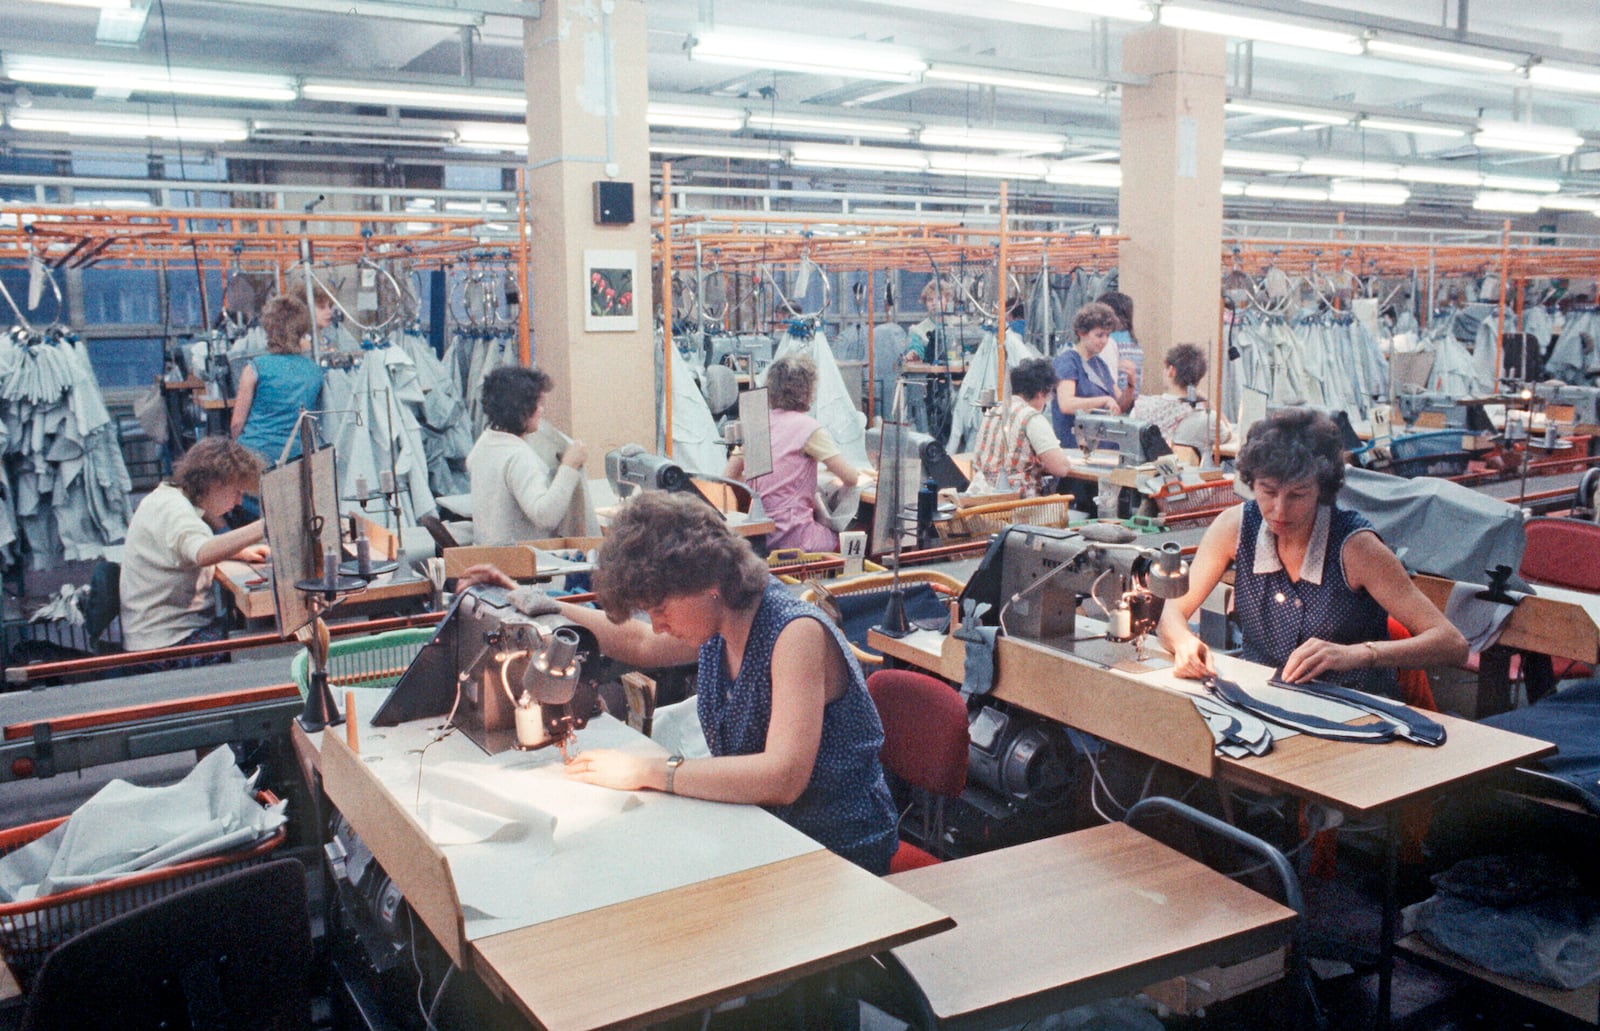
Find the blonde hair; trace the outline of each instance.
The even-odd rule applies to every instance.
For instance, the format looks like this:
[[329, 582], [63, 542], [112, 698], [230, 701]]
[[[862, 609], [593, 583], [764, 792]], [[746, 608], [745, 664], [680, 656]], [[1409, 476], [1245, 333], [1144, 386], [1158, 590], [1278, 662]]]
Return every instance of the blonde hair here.
[[301, 351], [301, 342], [311, 331], [312, 319], [303, 302], [291, 296], [279, 295], [268, 301], [260, 314], [260, 324], [267, 337], [268, 351], [278, 354], [293, 354]]

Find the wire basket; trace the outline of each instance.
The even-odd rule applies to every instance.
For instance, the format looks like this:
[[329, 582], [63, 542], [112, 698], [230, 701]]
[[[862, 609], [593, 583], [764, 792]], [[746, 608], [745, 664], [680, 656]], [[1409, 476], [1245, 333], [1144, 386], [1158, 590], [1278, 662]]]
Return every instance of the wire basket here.
[[[249, 848], [160, 868], [24, 901], [0, 904], [0, 951], [25, 992], [50, 952], [67, 939], [121, 914], [219, 876], [260, 864], [287, 839], [287, 824], [281, 825], [266, 838]], [[64, 816], [0, 831], [0, 856], [7, 855], [44, 836], [69, 818]], [[269, 791], [260, 791], [256, 798], [265, 807], [280, 801]]]
[[[835, 561], [841, 561], [841, 556], [835, 553], [807, 552], [797, 547], [772, 551], [768, 556], [769, 567], [774, 567]], [[843, 570], [841, 566], [818, 570], [807, 570], [799, 575], [789, 574], [778, 575], [781, 582], [791, 584], [806, 583], [819, 580], [832, 580], [840, 576]], [[863, 571], [867, 573], [885, 572], [887, 568], [864, 558], [862, 563]]]
[[[330, 643], [328, 661], [329, 687], [392, 688], [399, 680], [423, 646], [434, 636], [434, 627], [401, 629], [368, 636], [336, 640]], [[293, 660], [291, 674], [303, 697], [307, 692], [310, 675], [309, 654], [302, 650]]]
[[[825, 603], [831, 600], [835, 609], [840, 608], [839, 599], [847, 595], [858, 600], [881, 597], [884, 605], [895, 583], [895, 576], [890, 572], [868, 574], [846, 580], [808, 583], [799, 594], [801, 600], [828, 607]], [[944, 601], [959, 596], [964, 586], [962, 582], [947, 574], [932, 570], [901, 570], [898, 580], [903, 587], [922, 584], [928, 585]], [[877, 666], [884, 661], [881, 654], [865, 649], [865, 628], [859, 634], [851, 633], [850, 620], [846, 616], [844, 630], [857, 660], [864, 666]]]
[[1165, 516], [1226, 507], [1240, 501], [1231, 479], [1220, 479], [1190, 485], [1175, 483], [1166, 484], [1161, 491], [1150, 496], [1158, 512]]
[[1434, 476], [1439, 477], [1459, 475], [1465, 472], [1472, 456], [1463, 446], [1463, 432], [1459, 430], [1438, 430], [1405, 435], [1394, 438], [1387, 443], [1388, 461], [1386, 466], [1375, 458], [1375, 452], [1370, 444], [1353, 453], [1363, 465], [1384, 470], [1402, 477]]
[[1066, 527], [1074, 516], [1082, 517], [1082, 513], [1075, 513], [1070, 507], [1071, 495], [1048, 495], [966, 507], [958, 507], [947, 524], [936, 524], [941, 535], [948, 538], [969, 537], [985, 537], [1001, 532], [1013, 524], [1023, 524], [1050, 527]]

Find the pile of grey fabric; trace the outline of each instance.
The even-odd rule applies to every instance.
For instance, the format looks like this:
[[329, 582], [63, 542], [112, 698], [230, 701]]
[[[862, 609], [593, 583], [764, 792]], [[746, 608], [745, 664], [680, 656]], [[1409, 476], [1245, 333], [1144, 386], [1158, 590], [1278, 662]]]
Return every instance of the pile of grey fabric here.
[[107, 547], [123, 541], [131, 514], [128, 494], [132, 486], [121, 452], [117, 431], [81, 342], [69, 332], [31, 333], [18, 328], [0, 339], [0, 429], [6, 468], [0, 475], [0, 548], [5, 549], [6, 565], [15, 560], [14, 546], [20, 533], [31, 547], [34, 570], [54, 568], [62, 562], [102, 558]]

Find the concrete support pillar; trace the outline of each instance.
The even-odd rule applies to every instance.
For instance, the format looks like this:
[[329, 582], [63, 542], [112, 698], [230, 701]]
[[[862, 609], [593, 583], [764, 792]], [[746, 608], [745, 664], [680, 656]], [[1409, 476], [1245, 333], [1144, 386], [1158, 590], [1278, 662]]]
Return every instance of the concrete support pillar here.
[[1221, 188], [1226, 55], [1222, 36], [1158, 27], [1129, 36], [1122, 44], [1122, 71], [1148, 76], [1147, 86], [1123, 86], [1121, 108], [1122, 183], [1119, 201], [1119, 228], [1129, 238], [1120, 249], [1119, 285], [1135, 302], [1135, 325], [1144, 351], [1143, 384], [1147, 393], [1161, 391], [1163, 355], [1175, 343], [1195, 343], [1213, 356], [1208, 380], [1216, 382], [1222, 207]]
[[[527, 100], [531, 300], [534, 364], [553, 376], [557, 384], [547, 403], [547, 417], [589, 446], [588, 476], [599, 476], [604, 451], [631, 441], [650, 447], [655, 440], [648, 142], [646, 8], [644, 0], [543, 0], [541, 17], [525, 21], [525, 77]], [[590, 272], [585, 255], [608, 251], [628, 259], [606, 265], [613, 270], [632, 262], [632, 330], [597, 331], [589, 326]], [[635, 213], [630, 225], [597, 225], [595, 182], [630, 184]]]

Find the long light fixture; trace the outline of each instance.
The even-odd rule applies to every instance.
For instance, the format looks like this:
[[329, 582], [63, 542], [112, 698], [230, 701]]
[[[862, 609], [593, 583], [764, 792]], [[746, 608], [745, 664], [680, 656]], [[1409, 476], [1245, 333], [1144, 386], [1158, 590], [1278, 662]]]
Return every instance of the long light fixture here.
[[1267, 102], [1230, 100], [1225, 103], [1225, 110], [1230, 113], [1257, 115], [1325, 125], [1349, 125], [1354, 116], [1324, 109], [1304, 108]]
[[1363, 115], [1357, 125], [1364, 130], [1396, 132], [1406, 134], [1458, 138], [1467, 135], [1467, 129], [1436, 123], [1368, 116]]
[[458, 127], [456, 142], [459, 146], [470, 149], [504, 151], [526, 151], [528, 144], [528, 131], [525, 125], [510, 123], [487, 123], [465, 122]]
[[1392, 57], [1404, 61], [1425, 63], [1474, 70], [1509, 73], [1520, 69], [1521, 63], [1504, 57], [1492, 57], [1461, 51], [1375, 39], [1366, 40], [1366, 51], [1370, 54], [1383, 57]]
[[1328, 198], [1328, 191], [1316, 188], [1286, 186], [1262, 183], [1250, 183], [1245, 186], [1244, 195], [1250, 198], [1325, 202]]
[[1473, 136], [1473, 142], [1479, 148], [1565, 156], [1573, 153], [1585, 142], [1580, 134], [1570, 129], [1513, 122], [1500, 122], [1484, 120], [1479, 125], [1480, 131]]
[[746, 119], [749, 128], [800, 135], [816, 135], [868, 139], [909, 140], [916, 129], [911, 124], [867, 119], [847, 119], [808, 115], [751, 112]]
[[946, 81], [1052, 94], [1091, 97], [1099, 96], [1106, 92], [1106, 86], [1057, 77], [940, 63], [929, 66], [923, 75], [924, 81]]
[[456, 130], [448, 127], [421, 128], [378, 124], [320, 122], [297, 119], [253, 119], [250, 124], [250, 138], [254, 141], [261, 141], [395, 147], [435, 148], [456, 141]]
[[986, 178], [1039, 180], [1044, 178], [1049, 168], [1047, 161], [1036, 158], [1024, 158], [992, 155], [942, 152], [928, 152], [928, 171], [933, 174], [967, 176]]
[[944, 147], [1029, 153], [1055, 153], [1060, 151], [1067, 141], [1062, 134], [960, 127], [925, 126], [919, 134], [919, 142], [925, 146]]
[[1172, 3], [1164, 3], [1160, 9], [1160, 23], [1166, 26], [1240, 38], [1351, 55], [1361, 54], [1363, 50], [1362, 40], [1354, 33], [1332, 30], [1320, 29], [1270, 20], [1203, 10]]
[[1018, 3], [1060, 11], [1089, 14], [1094, 16], [1149, 23], [1155, 17], [1152, 4], [1141, 0], [1013, 0]]
[[1274, 172], [1293, 172], [1299, 170], [1303, 160], [1297, 156], [1256, 152], [1224, 150], [1222, 157], [1222, 168]]
[[91, 88], [126, 95], [132, 93], [154, 93], [204, 96], [265, 101], [293, 101], [297, 96], [294, 80], [289, 76], [185, 67], [167, 67], [132, 63], [84, 60], [8, 53], [3, 58], [3, 72], [9, 78], [18, 82]]
[[791, 150], [791, 163], [797, 166], [908, 172], [922, 172], [928, 170], [929, 156], [924, 152], [905, 149], [858, 147], [828, 144], [796, 143]]
[[1534, 84], [1558, 89], [1582, 92], [1600, 92], [1600, 73], [1575, 69], [1560, 68], [1537, 62], [1528, 69], [1528, 80]]
[[169, 113], [150, 113], [116, 114], [87, 111], [54, 110], [37, 108], [21, 109], [13, 107], [6, 113], [9, 126], [19, 131], [60, 133], [85, 136], [131, 139], [178, 139], [217, 142], [241, 141], [248, 137], [248, 127], [243, 119], [184, 117], [176, 119]]
[[70, 6], [109, 9], [126, 9], [132, 6], [131, 0], [32, 0], [37, 3], [48, 3], [63, 6]]
[[1119, 165], [1078, 161], [1056, 161], [1051, 163], [1050, 169], [1045, 178], [1047, 182], [1055, 184], [1119, 189], [1122, 181], [1122, 172]]
[[1559, 180], [1532, 177], [1485, 174], [1482, 178], [1483, 187], [1490, 190], [1503, 190], [1542, 193], [1554, 193], [1560, 190]]
[[385, 106], [410, 107], [478, 113], [526, 113], [527, 102], [524, 94], [507, 90], [468, 90], [437, 88], [408, 84], [361, 83], [344, 81], [310, 79], [302, 83], [301, 94], [305, 99]]
[[696, 105], [661, 103], [652, 101], [647, 104], [646, 121], [650, 126], [715, 130], [734, 133], [744, 127], [746, 113], [742, 110]]
[[1306, 175], [1320, 175], [1349, 178], [1390, 180], [1398, 177], [1398, 166], [1390, 163], [1321, 157], [1313, 157], [1305, 160], [1300, 166], [1299, 171]]
[[1238, 197], [1244, 195], [1246, 188], [1246, 184], [1241, 181], [1224, 179], [1221, 184], [1221, 194], [1225, 197]]
[[1485, 191], [1478, 193], [1473, 203], [1474, 210], [1529, 214], [1536, 213], [1540, 207], [1540, 197], [1533, 195], [1502, 191]]
[[648, 146], [650, 152], [656, 154], [719, 158], [732, 160], [777, 161], [784, 159], [785, 151], [781, 148], [774, 148], [750, 146], [742, 147], [732, 145], [673, 140], [669, 137], [659, 137], [651, 140]]
[[910, 82], [919, 80], [928, 65], [919, 53], [910, 49], [886, 44], [821, 37], [781, 36], [761, 31], [720, 28], [696, 29], [685, 44], [690, 59], [712, 63], [885, 81]]
[[1395, 206], [1402, 205], [1410, 199], [1410, 191], [1404, 186], [1393, 183], [1377, 183], [1358, 180], [1334, 180], [1329, 191], [1329, 199], [1336, 203]]
[[1437, 166], [1405, 165], [1397, 169], [1396, 178], [1403, 181], [1447, 185], [1474, 187], [1483, 185], [1483, 174], [1471, 169]]
[[1566, 195], [1544, 196], [1538, 198], [1540, 209], [1550, 210], [1586, 212], [1592, 214], [1600, 215], [1600, 197], [1589, 196], [1585, 197]]

